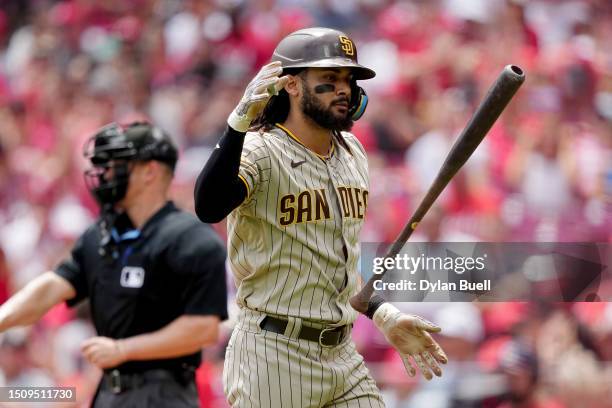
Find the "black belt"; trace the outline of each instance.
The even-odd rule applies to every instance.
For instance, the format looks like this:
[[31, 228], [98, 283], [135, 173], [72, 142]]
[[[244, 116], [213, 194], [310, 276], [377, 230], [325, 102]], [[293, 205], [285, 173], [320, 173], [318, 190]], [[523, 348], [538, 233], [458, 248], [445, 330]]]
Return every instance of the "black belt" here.
[[[325, 347], [331, 347], [336, 346], [344, 340], [349, 330], [350, 326], [345, 324], [344, 326], [329, 328], [318, 329], [307, 326], [302, 326], [298, 335], [298, 338], [316, 342]], [[284, 334], [288, 323], [287, 320], [267, 316], [260, 322], [260, 327], [265, 330], [274, 332], [280, 334]]]
[[174, 381], [186, 386], [191, 382], [195, 381], [195, 368], [190, 368], [183, 371], [173, 371], [162, 369], [152, 369], [141, 372], [127, 373], [122, 373], [116, 369], [104, 373], [102, 388], [111, 390], [115, 395], [125, 391], [141, 387], [148, 383]]

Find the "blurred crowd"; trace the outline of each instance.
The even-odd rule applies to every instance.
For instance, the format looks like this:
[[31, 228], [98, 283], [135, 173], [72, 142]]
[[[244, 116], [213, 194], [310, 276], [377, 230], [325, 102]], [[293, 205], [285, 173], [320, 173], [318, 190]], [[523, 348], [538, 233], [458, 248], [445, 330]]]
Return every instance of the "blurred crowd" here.
[[[0, 302], [39, 273], [54, 267], [98, 211], [84, 184], [82, 146], [91, 133], [108, 122], [148, 119], [167, 130], [180, 146], [181, 154], [172, 196], [182, 208], [191, 209], [194, 180], [224, 128], [226, 118], [257, 69], [268, 60], [279, 39], [298, 28], [324, 25], [346, 31], [357, 43], [360, 63], [377, 70], [377, 78], [362, 83], [371, 99], [367, 112], [352, 130], [368, 150], [371, 176], [370, 205], [362, 237], [364, 242], [393, 241], [430, 184], [451, 145], [502, 68], [513, 63], [526, 71], [527, 81], [466, 166], [453, 181], [418, 231], [418, 238], [433, 241], [611, 242], [612, 236], [612, 2], [605, 0], [108, 0], [101, 2], [88, 0], [3, 0], [0, 4]], [[599, 407], [612, 406], [612, 304], [541, 305], [501, 303], [497, 304], [406, 305], [408, 311], [420, 311], [444, 328], [443, 344], [452, 359], [444, 379], [429, 384], [406, 378], [392, 351], [375, 335], [369, 322], [359, 320], [354, 334], [391, 407], [450, 406]], [[85, 309], [74, 311], [58, 306], [33, 328], [9, 332], [2, 337], [0, 351], [0, 384], [56, 384], [76, 386], [83, 403], [91, 396], [99, 374], [80, 358], [79, 342], [93, 334]], [[198, 374], [203, 407], [224, 407], [220, 373], [224, 348], [206, 351], [207, 360]]]

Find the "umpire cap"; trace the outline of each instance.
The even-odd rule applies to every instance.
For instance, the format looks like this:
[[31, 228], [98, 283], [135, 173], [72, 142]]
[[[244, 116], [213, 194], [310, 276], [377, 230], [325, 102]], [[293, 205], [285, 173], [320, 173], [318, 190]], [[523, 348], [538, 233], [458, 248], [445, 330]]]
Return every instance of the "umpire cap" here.
[[161, 129], [147, 122], [134, 122], [124, 126], [113, 123], [105, 126], [96, 133], [85, 148], [85, 156], [89, 158], [93, 164], [102, 164], [111, 160], [136, 160], [145, 161], [154, 160], [162, 162], [174, 169], [178, 158], [178, 150], [169, 135]]
[[[85, 170], [84, 174], [87, 187], [101, 205], [115, 204], [124, 197], [127, 191], [130, 173], [128, 162], [135, 161], [146, 161], [155, 160], [166, 164], [174, 171], [178, 156], [178, 151], [168, 134], [159, 128], [147, 122], [134, 122], [126, 126], [122, 126], [116, 123], [112, 123], [100, 129], [89, 139], [84, 148], [84, 154], [91, 162], [93, 167]], [[112, 167], [114, 171], [111, 175], [107, 174], [105, 169]]]
[[347, 67], [352, 68], [354, 79], [359, 80], [369, 79], [375, 76], [374, 71], [359, 64], [357, 58], [357, 52], [354, 42], [343, 32], [327, 28], [316, 27], [296, 31], [283, 38], [276, 47], [271, 60], [281, 62], [284, 69], [293, 68], [299, 68], [334, 67], [338, 68]]

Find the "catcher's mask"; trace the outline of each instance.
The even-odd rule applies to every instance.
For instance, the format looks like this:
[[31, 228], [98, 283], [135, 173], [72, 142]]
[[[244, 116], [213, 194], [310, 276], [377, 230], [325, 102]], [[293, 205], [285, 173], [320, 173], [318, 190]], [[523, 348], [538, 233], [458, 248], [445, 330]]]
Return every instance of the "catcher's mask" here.
[[357, 50], [353, 41], [344, 33], [333, 29], [316, 27], [296, 31], [288, 35], [280, 41], [275, 50], [271, 59], [273, 61], [280, 61], [284, 71], [295, 72], [296, 69], [309, 68], [351, 68], [353, 79], [351, 83], [351, 100], [348, 112], [353, 120], [358, 120], [364, 113], [369, 99], [364, 89], [357, 85], [357, 80], [371, 79], [376, 75], [373, 70], [359, 64], [357, 58]]
[[91, 161], [92, 167], [86, 170], [84, 174], [87, 187], [101, 206], [113, 205], [122, 199], [125, 195], [127, 190], [132, 162], [156, 160], [164, 163], [174, 170], [178, 156], [177, 149], [168, 135], [161, 129], [146, 122], [135, 122], [124, 126], [114, 123], [105, 126], [96, 132], [86, 143], [84, 149], [84, 156]]

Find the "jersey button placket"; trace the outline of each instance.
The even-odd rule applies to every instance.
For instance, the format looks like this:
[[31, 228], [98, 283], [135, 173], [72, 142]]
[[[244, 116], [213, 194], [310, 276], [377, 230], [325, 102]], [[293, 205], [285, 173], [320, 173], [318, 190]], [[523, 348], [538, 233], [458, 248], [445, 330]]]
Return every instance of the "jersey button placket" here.
[[[341, 233], [342, 239], [343, 251], [348, 251], [345, 235], [344, 221], [343, 216], [343, 211], [342, 207], [341, 198], [338, 192], [338, 186], [337, 181], [339, 176], [335, 170], [335, 168], [332, 164], [332, 158], [325, 159], [325, 163], [328, 173], [333, 189], [333, 193], [336, 197], [337, 209], [340, 221]], [[345, 260], [348, 264], [348, 258], [347, 254], [343, 254]], [[339, 291], [341, 292], [345, 290], [348, 285], [346, 285]], [[345, 283], [348, 276], [346, 274], [343, 280]]]

